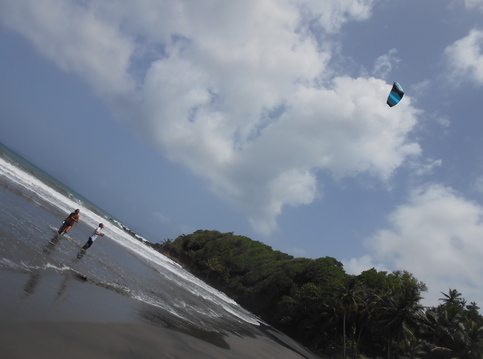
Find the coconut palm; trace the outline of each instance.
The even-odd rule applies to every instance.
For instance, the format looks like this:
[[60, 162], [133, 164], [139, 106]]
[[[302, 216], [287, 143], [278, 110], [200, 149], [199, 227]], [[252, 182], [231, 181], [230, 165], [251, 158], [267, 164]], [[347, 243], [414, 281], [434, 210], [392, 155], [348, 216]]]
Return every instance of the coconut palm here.
[[455, 306], [463, 308], [466, 303], [466, 301], [462, 298], [462, 294], [455, 289], [453, 289], [449, 288], [448, 294], [447, 294], [443, 292], [440, 293], [444, 295], [444, 298], [439, 298], [439, 300], [443, 302], [443, 305], [450, 306]]
[[418, 292], [410, 288], [402, 288], [401, 292], [393, 293], [389, 293], [382, 298], [382, 312], [379, 321], [385, 331], [386, 345], [388, 359], [392, 358], [392, 343], [394, 339], [399, 345], [404, 339], [415, 340], [414, 330], [418, 327], [422, 320], [422, 311], [423, 307], [419, 304], [421, 297]]
[[353, 313], [357, 313], [361, 299], [362, 289], [359, 282], [356, 277], [352, 276], [348, 276], [346, 282], [343, 286], [339, 287], [337, 292], [336, 299], [339, 305], [343, 312], [343, 358], [346, 358], [346, 324], [347, 318]]
[[461, 322], [459, 324], [459, 329], [457, 335], [460, 351], [457, 356], [462, 359], [478, 359], [482, 358], [483, 354], [483, 326], [479, 326], [476, 322], [466, 318]]

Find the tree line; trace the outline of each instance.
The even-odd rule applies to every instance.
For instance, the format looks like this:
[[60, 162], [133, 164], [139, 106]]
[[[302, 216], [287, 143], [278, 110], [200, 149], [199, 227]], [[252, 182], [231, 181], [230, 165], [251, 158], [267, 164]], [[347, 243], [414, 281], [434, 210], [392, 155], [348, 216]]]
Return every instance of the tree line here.
[[345, 273], [342, 263], [331, 257], [326, 257], [315, 259], [299, 258], [274, 250], [270, 246], [243, 236], [211, 230], [199, 230], [194, 233], [151, 245], [157, 250], [178, 261], [188, 270], [214, 287], [224, 292], [245, 308], [323, 357], [344, 358], [479, 359], [483, 357], [483, 318], [476, 303], [468, 303], [455, 288], [442, 293], [439, 306], [434, 307], [422, 307], [422, 295], [427, 289], [425, 284], [406, 271], [384, 272], [372, 268], [356, 276]]

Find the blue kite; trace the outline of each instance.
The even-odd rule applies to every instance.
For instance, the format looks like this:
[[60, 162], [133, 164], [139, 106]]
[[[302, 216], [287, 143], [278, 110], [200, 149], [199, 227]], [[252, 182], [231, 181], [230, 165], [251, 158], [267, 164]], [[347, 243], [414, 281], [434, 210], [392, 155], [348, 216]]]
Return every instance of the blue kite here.
[[392, 89], [389, 95], [387, 100], [387, 104], [391, 107], [392, 107], [399, 103], [401, 99], [402, 99], [404, 95], [404, 91], [401, 86], [398, 82], [394, 82]]

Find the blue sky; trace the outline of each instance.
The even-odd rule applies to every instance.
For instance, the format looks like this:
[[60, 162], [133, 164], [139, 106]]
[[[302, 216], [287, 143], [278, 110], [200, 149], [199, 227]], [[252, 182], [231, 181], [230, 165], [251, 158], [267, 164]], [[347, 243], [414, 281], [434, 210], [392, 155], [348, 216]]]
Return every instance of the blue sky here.
[[[407, 270], [428, 285], [427, 302], [432, 304], [449, 288], [458, 289], [467, 300], [483, 305], [483, 142], [482, 95], [483, 75], [483, 0], [378, 0], [154, 1], [118, 1], [2, 0], [0, 10], [0, 140], [155, 243], [203, 228], [235, 232], [296, 256], [313, 258], [332, 256], [343, 262], [348, 273], [356, 273], [374, 267], [380, 270]], [[384, 103], [393, 81], [399, 81], [407, 94], [398, 106], [390, 108]]]

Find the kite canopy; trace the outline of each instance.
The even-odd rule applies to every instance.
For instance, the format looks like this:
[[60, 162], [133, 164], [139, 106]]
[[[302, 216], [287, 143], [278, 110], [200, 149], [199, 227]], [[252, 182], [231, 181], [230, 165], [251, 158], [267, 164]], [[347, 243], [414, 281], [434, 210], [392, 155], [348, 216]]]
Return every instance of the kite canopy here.
[[394, 82], [392, 89], [389, 95], [387, 100], [387, 104], [391, 107], [392, 107], [399, 103], [399, 101], [403, 98], [404, 94], [404, 91], [401, 86], [398, 82]]

